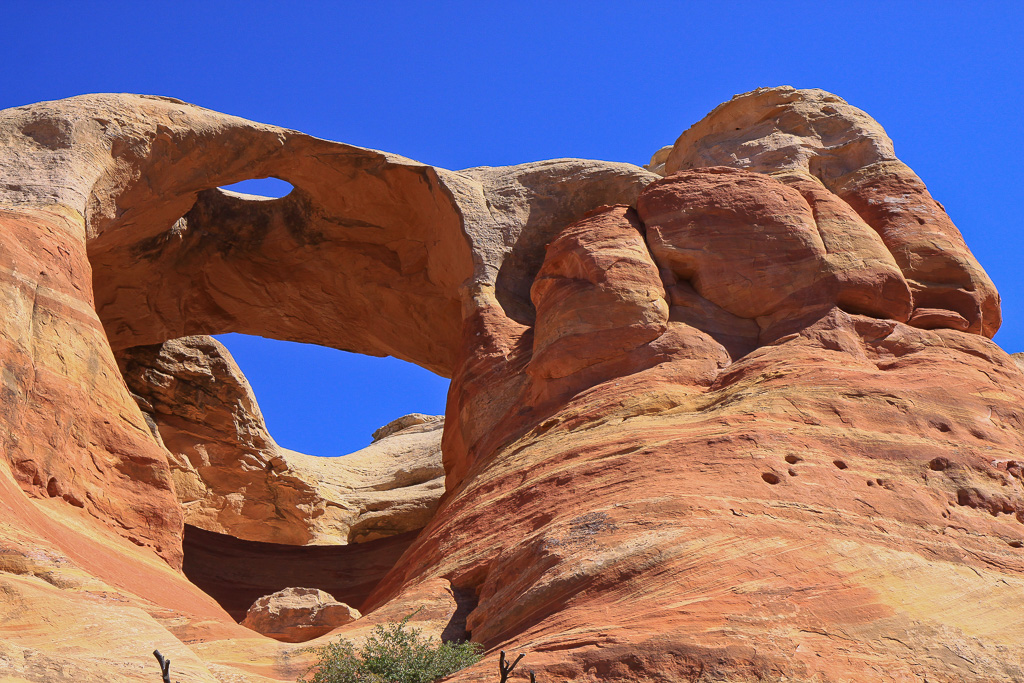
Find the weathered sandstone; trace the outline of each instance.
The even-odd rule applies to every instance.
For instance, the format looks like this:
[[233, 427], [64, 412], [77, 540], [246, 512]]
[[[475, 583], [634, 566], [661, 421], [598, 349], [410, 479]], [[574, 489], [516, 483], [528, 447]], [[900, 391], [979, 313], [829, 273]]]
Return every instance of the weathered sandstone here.
[[896, 158], [891, 141], [876, 121], [836, 96], [820, 90], [799, 90], [785, 87], [765, 88], [737, 96], [723, 104], [681, 135], [664, 161], [663, 174], [710, 166], [729, 166], [770, 174], [781, 174], [789, 184], [797, 182], [809, 189], [822, 186], [849, 205], [876, 232], [898, 264], [913, 292], [915, 309], [930, 309], [919, 317], [913, 314], [910, 323], [924, 328], [949, 327], [993, 336], [1000, 325], [999, 297], [992, 283], [971, 254], [957, 229], [914, 172]]
[[339, 602], [323, 590], [295, 587], [290, 587], [258, 599], [249, 609], [241, 625], [279, 641], [291, 643], [304, 642], [325, 634], [334, 629], [358, 619], [361, 615], [347, 604]]
[[397, 419], [374, 433], [381, 436], [365, 449], [340, 458], [320, 458], [280, 448], [268, 432], [252, 389], [225, 347], [210, 336], [193, 336], [121, 351], [117, 354], [122, 374], [160, 442], [167, 448], [172, 478], [187, 524], [247, 540], [288, 544], [342, 544], [421, 529], [431, 517], [443, 492], [440, 441], [443, 417], [412, 415]]
[[[294, 681], [311, 663], [307, 647], [410, 615], [429, 635], [471, 638], [488, 648], [487, 658], [453, 680], [492, 681], [497, 650], [524, 652], [539, 681], [1024, 681], [1024, 373], [990, 338], [999, 326], [998, 294], [946, 215], [868, 115], [823, 91], [773, 87], [738, 96], [689, 129], [646, 170], [624, 164], [571, 160], [451, 172], [154, 97], [96, 95], [0, 112], [6, 165], [0, 166], [0, 294], [5, 303], [0, 524], [0, 657], [17, 680], [153, 680], [155, 646], [179, 663], [181, 680]], [[452, 378], [443, 430], [444, 496], [422, 530], [383, 537], [374, 527], [347, 545], [266, 544], [188, 525], [175, 491], [192, 447], [170, 447], [192, 427], [151, 429], [118, 373], [113, 351], [230, 330], [407, 359]], [[365, 615], [299, 647], [260, 636], [236, 623], [256, 599], [295, 585], [326, 592]], [[268, 462], [263, 426], [226, 417], [251, 400], [238, 377], [191, 443], [245, 444], [245, 461]], [[193, 414], [183, 373], [159, 372], [175, 380], [139, 394], [167, 424]], [[270, 174], [293, 184], [290, 196], [270, 200], [221, 191], [219, 185]], [[435, 431], [440, 423], [421, 423], [381, 439], [364, 451], [367, 471], [381, 472], [388, 442]], [[189, 350], [175, 363], [206, 378], [228, 377], [227, 365]], [[139, 367], [162, 368], [159, 347]], [[415, 481], [411, 470], [388, 481]]]
[[443, 421], [443, 416], [435, 416], [418, 413], [411, 413], [395, 419], [379, 428], [372, 433], [374, 443], [395, 433], [414, 427], [421, 425], [429, 425], [424, 429], [430, 429], [430, 426], [439, 421]]
[[876, 233], [840, 200], [812, 180], [796, 177], [785, 183], [770, 176], [723, 167], [713, 167], [678, 173], [648, 187], [637, 202], [653, 256], [669, 269], [672, 282], [687, 281], [700, 296], [735, 316], [756, 321], [762, 330], [792, 324], [798, 328], [809, 317], [816, 318], [836, 305], [853, 312], [907, 322], [912, 310], [911, 293], [896, 263]]

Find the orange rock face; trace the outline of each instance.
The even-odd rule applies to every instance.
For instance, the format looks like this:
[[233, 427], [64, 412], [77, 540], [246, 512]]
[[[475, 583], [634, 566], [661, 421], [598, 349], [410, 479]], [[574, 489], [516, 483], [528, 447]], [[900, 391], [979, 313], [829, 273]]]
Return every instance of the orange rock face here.
[[[1024, 373], [991, 339], [999, 324], [998, 294], [950, 221], [871, 118], [827, 92], [774, 88], [741, 95], [715, 110], [651, 162], [656, 174], [622, 164], [565, 160], [508, 168], [451, 172], [162, 100], [96, 95], [2, 112], [0, 129], [21, 164], [3, 184], [5, 358], [0, 572], [0, 658], [24, 681], [72, 671], [78, 680], [151, 680], [153, 646], [181, 662], [183, 680], [295, 680], [310, 663], [305, 648], [272, 641], [233, 623], [255, 599], [292, 585], [327, 591], [365, 615], [320, 638], [356, 637], [425, 606], [415, 618], [429, 633], [480, 641], [489, 655], [454, 680], [493, 681], [497, 650], [522, 651], [540, 681], [1024, 681]], [[167, 458], [121, 381], [111, 349], [233, 329], [406, 358], [452, 377], [442, 443], [446, 492], [423, 531], [335, 548], [256, 544], [190, 528], [184, 536]], [[278, 201], [234, 195], [209, 186], [263, 174], [283, 176], [297, 189]], [[69, 644], [53, 644], [54, 613], [93, 616], [86, 631], [64, 618]], [[132, 639], [112, 626], [131, 618]]]
[[32, 498], [62, 500], [71, 515], [100, 519], [134, 544], [153, 549], [174, 566], [180, 567], [182, 514], [175, 502], [166, 456], [149, 435], [143, 417], [131, 403], [94, 308], [90, 283], [91, 269], [84, 250], [82, 219], [61, 208], [4, 207], [0, 212], [3, 247], [0, 251], [0, 284], [6, 306], [0, 345], [3, 361], [3, 425], [0, 442], [7, 466], [4, 474]]
[[[722, 165], [792, 178], [805, 188], [822, 187], [847, 203], [879, 236], [898, 264], [914, 294], [914, 308], [929, 309], [921, 318], [921, 326], [960, 329], [993, 337], [1000, 324], [999, 297], [992, 283], [969, 251], [957, 229], [914, 172], [894, 156], [892, 143], [877, 122], [834, 95], [818, 90], [795, 90], [791, 88], [767, 88], [734, 97], [682, 134], [663, 162], [662, 172], [668, 174], [687, 169]], [[944, 324], [936, 323], [941, 310]], [[857, 232], [841, 231], [853, 237]]]
[[770, 176], [723, 167], [714, 167], [679, 173], [654, 184], [641, 195], [638, 206], [648, 231], [652, 254], [670, 270], [675, 279], [688, 281], [699, 295], [736, 316], [757, 321], [763, 327], [814, 316], [836, 305], [861, 313], [905, 322], [911, 314], [911, 293], [897, 265], [875, 232], [841, 201], [810, 178], [790, 177], [787, 184]]

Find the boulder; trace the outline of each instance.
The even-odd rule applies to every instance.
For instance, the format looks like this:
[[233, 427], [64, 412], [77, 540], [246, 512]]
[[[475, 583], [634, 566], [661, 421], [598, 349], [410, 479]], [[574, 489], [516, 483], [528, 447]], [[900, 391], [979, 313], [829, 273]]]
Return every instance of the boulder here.
[[[911, 314], [910, 324], [932, 329], [936, 326], [963, 329], [993, 337], [1001, 322], [998, 294], [991, 280], [975, 259], [941, 205], [933, 199], [919, 177], [895, 156], [892, 142], [877, 121], [837, 96], [818, 89], [800, 90], [787, 87], [763, 88], [740, 95], [721, 105], [681, 135], [665, 159], [661, 173], [665, 175], [702, 167], [725, 166], [781, 176], [784, 182], [814, 190], [818, 196], [839, 198], [876, 232], [900, 268], [913, 293], [913, 309], [928, 309], [920, 314]], [[944, 324], [938, 325], [935, 311], [945, 311]], [[849, 233], [864, 243], [863, 230]], [[664, 158], [663, 149], [654, 156]]]
[[526, 371], [533, 376], [545, 379], [556, 379], [571, 375], [598, 364], [616, 361], [633, 349], [660, 336], [667, 328], [669, 307], [658, 271], [647, 250], [641, 225], [634, 211], [625, 205], [598, 211], [566, 228], [548, 245], [544, 261], [531, 289], [531, 296], [537, 311], [531, 362]]
[[850, 312], [907, 321], [912, 313], [912, 294], [897, 264], [877, 234], [844, 203], [815, 182], [801, 177], [772, 176], [720, 166], [679, 172], [647, 187], [638, 199], [638, 211], [644, 223], [652, 254], [674, 283], [687, 282], [697, 294], [732, 315], [755, 321], [765, 330], [790, 320], [800, 326], [808, 315], [817, 317], [836, 305]]
[[320, 636], [362, 617], [360, 613], [346, 604], [335, 600], [330, 594], [318, 589], [290, 587], [258, 599], [249, 609], [241, 624], [254, 631], [283, 642], [294, 643], [304, 642]]

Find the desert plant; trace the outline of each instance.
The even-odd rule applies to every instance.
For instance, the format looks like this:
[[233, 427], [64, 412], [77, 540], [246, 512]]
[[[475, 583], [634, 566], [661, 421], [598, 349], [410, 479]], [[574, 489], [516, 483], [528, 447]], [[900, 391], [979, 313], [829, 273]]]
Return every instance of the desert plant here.
[[314, 668], [311, 683], [431, 683], [473, 664], [482, 658], [480, 645], [468, 642], [441, 642], [423, 636], [420, 630], [408, 626], [411, 614], [399, 623], [376, 626], [358, 652], [351, 641], [342, 639], [317, 649], [318, 663]]

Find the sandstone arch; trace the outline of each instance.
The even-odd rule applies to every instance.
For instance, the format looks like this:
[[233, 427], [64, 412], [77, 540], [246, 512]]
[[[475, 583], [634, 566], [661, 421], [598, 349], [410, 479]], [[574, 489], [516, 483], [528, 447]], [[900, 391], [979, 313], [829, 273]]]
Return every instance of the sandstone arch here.
[[[191, 680], [213, 680], [216, 672], [283, 680], [301, 674], [302, 654], [239, 631], [219, 608], [176, 573], [182, 529], [163, 456], [120, 382], [104, 329], [116, 346], [251, 322], [283, 336], [316, 335], [340, 313], [324, 309], [331, 297], [348, 293], [398, 303], [393, 321], [331, 332], [331, 343], [369, 353], [393, 353], [453, 377], [443, 441], [448, 493], [437, 514], [373, 590], [348, 635], [429, 604], [421, 622], [438, 634], [462, 609], [467, 630], [488, 648], [526, 649], [540, 674], [561, 680], [760, 680], [887, 679], [1012, 680], [1024, 677], [1019, 644], [1024, 637], [1024, 464], [1024, 374], [989, 338], [999, 325], [998, 296], [951, 223], [867, 115], [828, 93], [778, 88], [748, 93], [710, 114], [654, 160], [666, 178], [625, 164], [560, 160], [519, 167], [450, 172], [150, 97], [96, 96], [11, 110], [0, 115], [0, 132], [14, 162], [2, 170], [4, 338], [4, 524], [4, 595], [56, 601], [68, 630], [104, 590], [132, 607], [108, 606], [100, 626], [127, 617], [162, 647], [178, 647]], [[245, 290], [255, 262], [280, 255], [288, 270], [267, 277], [282, 298], [310, 266], [294, 255], [319, 237], [365, 269], [366, 290], [343, 278], [294, 321], [282, 311], [256, 321], [251, 301], [274, 301], [274, 292]], [[214, 190], [223, 183], [276, 174], [297, 187], [292, 196], [267, 202]], [[112, 661], [57, 649], [51, 657], [101, 681]], [[749, 246], [731, 253], [719, 245], [704, 259], [687, 252], [725, 227]], [[30, 609], [16, 618], [22, 638], [4, 656], [54, 625]], [[426, 254], [364, 237], [374, 225], [395, 240], [408, 233], [431, 242]], [[152, 258], [135, 291], [116, 270], [140, 253]], [[236, 280], [237, 296], [194, 278], [203, 268]], [[100, 627], [77, 637], [100, 648], [115, 636]], [[491, 679], [490, 660], [459, 675], [465, 681]], [[370, 306], [363, 302], [341, 312], [357, 323]], [[318, 150], [334, 150], [333, 162], [309, 167]], [[346, 178], [344, 186], [321, 186], [321, 172]], [[393, 299], [384, 284], [403, 269]]]

